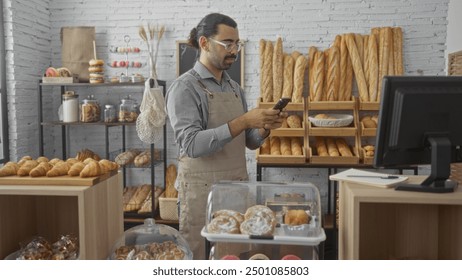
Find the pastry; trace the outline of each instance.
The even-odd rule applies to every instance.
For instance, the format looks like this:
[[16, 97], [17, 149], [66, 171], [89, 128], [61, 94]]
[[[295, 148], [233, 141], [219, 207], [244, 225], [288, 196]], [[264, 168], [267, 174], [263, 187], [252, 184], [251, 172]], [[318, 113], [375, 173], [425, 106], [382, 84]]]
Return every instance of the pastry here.
[[29, 174], [31, 177], [35, 177], [46, 176], [47, 173], [50, 169], [51, 171], [52, 166], [49, 162], [45, 161], [46, 162], [40, 162], [36, 167], [31, 170]]
[[13, 162], [7, 162], [5, 165], [0, 168], [0, 177], [16, 175], [19, 168], [19, 166], [17, 163]]
[[83, 178], [90, 177], [94, 177], [102, 175], [102, 171], [100, 166], [98, 162], [96, 161], [92, 161], [85, 165], [85, 166], [80, 173], [80, 177]]
[[288, 210], [284, 216], [284, 223], [288, 225], [294, 226], [295, 225], [309, 224], [310, 220], [310, 216], [308, 214], [305, 210], [298, 210], [292, 209], [294, 210]]
[[[240, 233], [250, 235], [265, 236], [272, 235], [274, 229], [275, 223], [272, 222], [272, 218], [264, 212], [260, 213], [260, 214], [244, 220], [240, 225]], [[272, 216], [274, 219], [274, 214]]]
[[47, 157], [41, 156], [36, 159], [37, 161], [37, 162], [41, 163], [42, 162], [49, 162], [49, 159]]
[[240, 224], [234, 217], [227, 215], [221, 215], [214, 218], [213, 218], [207, 226], [207, 231], [210, 233], [218, 234], [223, 233], [232, 234], [236, 234], [240, 233], [240, 229], [239, 228]]
[[17, 162], [19, 166], [22, 166], [26, 161], [31, 160], [32, 160], [32, 157], [30, 156], [24, 156]]
[[28, 160], [24, 162], [25, 163], [21, 165], [17, 172], [17, 175], [20, 176], [28, 176], [31, 170], [36, 167], [39, 163], [35, 160]]
[[262, 205], [256, 205], [249, 207], [246, 211], [243, 218], [246, 220], [256, 217], [262, 217], [268, 220], [273, 227], [276, 225], [276, 221], [274, 213], [269, 207]]
[[75, 158], [69, 158], [65, 161], [68, 163], [72, 166], [74, 164], [80, 161]]
[[82, 171], [85, 166], [86, 165], [82, 162], [77, 162], [72, 165], [69, 170], [68, 173], [69, 176], [79, 176], [81, 171]]

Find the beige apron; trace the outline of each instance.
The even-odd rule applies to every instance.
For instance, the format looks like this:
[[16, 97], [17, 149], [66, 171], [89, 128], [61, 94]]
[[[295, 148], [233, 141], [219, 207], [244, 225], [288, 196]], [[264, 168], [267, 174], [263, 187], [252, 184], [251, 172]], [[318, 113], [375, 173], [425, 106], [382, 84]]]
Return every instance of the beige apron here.
[[[241, 133], [219, 151], [211, 155], [198, 158], [183, 157], [179, 159], [177, 180], [179, 184], [180, 215], [180, 232], [188, 243], [193, 253], [194, 259], [200, 260], [205, 258], [205, 240], [200, 233], [205, 224], [205, 216], [207, 200], [211, 185], [221, 180], [248, 180], [245, 155], [245, 133]], [[199, 83], [204, 90], [204, 94], [207, 94], [209, 115], [207, 129], [216, 128], [243, 114], [244, 112], [240, 95], [233, 88], [234, 92], [218, 93], [208, 91], [198, 78]]]

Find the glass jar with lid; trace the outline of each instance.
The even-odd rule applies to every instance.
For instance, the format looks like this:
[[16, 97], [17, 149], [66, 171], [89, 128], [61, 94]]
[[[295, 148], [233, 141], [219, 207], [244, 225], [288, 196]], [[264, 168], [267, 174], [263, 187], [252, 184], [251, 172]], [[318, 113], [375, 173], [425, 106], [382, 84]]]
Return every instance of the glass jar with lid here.
[[138, 109], [139, 111], [137, 102], [128, 95], [129, 96], [127, 96], [121, 100], [119, 107], [118, 121], [121, 122], [135, 122], [139, 114]]
[[110, 104], [106, 104], [108, 105], [105, 105], [104, 116], [104, 122], [107, 123], [112, 123], [117, 121], [116, 112], [114, 105]]
[[87, 98], [83, 100], [81, 105], [80, 108], [80, 121], [83, 122], [96, 122], [100, 121], [101, 115], [101, 111], [99, 103], [92, 94], [91, 96], [87, 96]]

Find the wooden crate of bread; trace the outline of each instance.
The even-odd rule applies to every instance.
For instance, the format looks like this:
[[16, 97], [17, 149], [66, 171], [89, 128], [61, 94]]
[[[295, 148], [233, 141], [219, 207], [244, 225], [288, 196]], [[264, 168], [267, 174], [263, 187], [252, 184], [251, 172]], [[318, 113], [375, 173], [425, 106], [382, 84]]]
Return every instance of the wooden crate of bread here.
[[[318, 136], [316, 137], [310, 137], [308, 150], [309, 154], [309, 159], [310, 163], [317, 164], [359, 164], [360, 154], [355, 140], [354, 146], [348, 144], [344, 138], [340, 137], [332, 137]], [[331, 150], [328, 140], [332, 142], [335, 146], [338, 152]], [[349, 155], [346, 155], [344, 148], [349, 151]], [[325, 140], [324, 145], [319, 143]], [[341, 145], [336, 143], [340, 141]]]
[[306, 163], [306, 152], [304, 144], [304, 137], [281, 137], [275, 136], [273, 137], [268, 137], [264, 144], [256, 151], [256, 158], [257, 162], [262, 163], [276, 163], [287, 164]]

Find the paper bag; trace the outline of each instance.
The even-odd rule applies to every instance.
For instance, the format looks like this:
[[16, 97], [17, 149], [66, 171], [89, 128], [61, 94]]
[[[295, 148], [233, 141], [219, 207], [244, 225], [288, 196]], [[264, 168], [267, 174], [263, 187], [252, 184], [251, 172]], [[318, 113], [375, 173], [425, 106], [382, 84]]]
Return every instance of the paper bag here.
[[93, 42], [95, 39], [95, 27], [91, 26], [81, 26], [77, 27], [62, 27], [61, 30], [62, 56], [62, 66], [67, 68], [74, 74], [79, 74], [79, 82], [89, 82], [89, 74], [88, 70], [89, 66], [89, 61], [94, 58], [93, 46]]

